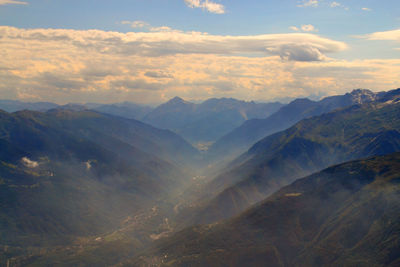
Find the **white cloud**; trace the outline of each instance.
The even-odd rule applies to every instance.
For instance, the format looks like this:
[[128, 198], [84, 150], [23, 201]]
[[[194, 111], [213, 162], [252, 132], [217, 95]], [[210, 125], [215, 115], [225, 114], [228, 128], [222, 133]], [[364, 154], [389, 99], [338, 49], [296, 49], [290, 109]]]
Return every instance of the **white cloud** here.
[[170, 32], [177, 31], [175, 32], [180, 32], [182, 31], [175, 30], [167, 26], [162, 26], [154, 27], [152, 26], [148, 23], [144, 21], [121, 21], [121, 24], [126, 25], [128, 25], [135, 29], [142, 29], [147, 30], [153, 32]]
[[25, 167], [30, 168], [35, 168], [39, 166], [39, 163], [35, 161], [30, 160], [28, 157], [23, 157], [21, 160]]
[[317, 7], [319, 4], [319, 0], [305, 0], [301, 1], [301, 3], [296, 6], [300, 7]]
[[332, 2], [330, 5], [332, 8], [337, 7], [341, 7], [342, 5], [340, 3], [336, 2]]
[[313, 25], [309, 24], [305, 24], [307, 25], [301, 25], [301, 27], [294, 26], [290, 26], [289, 29], [290, 29], [297, 32], [301, 31], [306, 32], [318, 32], [318, 28], [317, 30]]
[[144, 28], [149, 26], [149, 24], [147, 22], [143, 21], [122, 21], [121, 24], [128, 25], [129, 25], [133, 28]]
[[372, 11], [372, 9], [371, 8], [363, 7], [362, 10], [365, 11]]
[[225, 12], [225, 6], [221, 4], [216, 3], [209, 0], [184, 0], [187, 6], [188, 6], [191, 8], [201, 8], [208, 11], [208, 12], [216, 14], [224, 14]]
[[305, 25], [302, 25], [301, 27], [302, 31], [307, 32], [314, 32], [318, 31], [313, 25], [309, 24]]
[[15, 0], [0, 0], [0, 5], [16, 4], [19, 5], [28, 5], [28, 2]]
[[362, 36], [360, 36], [369, 40], [391, 40], [400, 42], [400, 29], [396, 29], [396, 30], [385, 31], [381, 32], [377, 32], [369, 34]]
[[[69, 43], [80, 50], [95, 50], [102, 53], [110, 54], [137, 55], [153, 57], [180, 54], [238, 54], [249, 53], [257, 55], [277, 55], [286, 60], [313, 61], [325, 60], [325, 53], [333, 53], [343, 51], [348, 47], [345, 43], [321, 37], [317, 35], [305, 33], [281, 34], [271, 34], [248, 36], [225, 36], [194, 32], [173, 31], [169, 28], [160, 28], [155, 32], [134, 32], [124, 33], [95, 30], [82, 31], [55, 29], [21, 29], [4, 26], [0, 26], [0, 38], [24, 41], [28, 40], [46, 43], [61, 41], [65, 44]], [[304, 29], [310, 30], [313, 26], [305, 25]]]
[[331, 3], [330, 6], [331, 8], [335, 8], [337, 7], [342, 8], [346, 10], [349, 10], [349, 8], [338, 2], [335, 1]]
[[174, 31], [179, 32], [181, 31], [175, 30], [167, 26], [161, 26], [159, 27], [152, 27], [151, 26], [150, 31], [155, 32], [172, 32]]

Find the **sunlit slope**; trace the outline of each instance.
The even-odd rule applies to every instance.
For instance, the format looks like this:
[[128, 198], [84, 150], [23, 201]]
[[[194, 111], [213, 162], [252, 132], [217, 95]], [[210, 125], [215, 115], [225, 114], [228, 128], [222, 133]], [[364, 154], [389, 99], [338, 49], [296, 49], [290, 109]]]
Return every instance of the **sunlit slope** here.
[[397, 266], [400, 262], [400, 153], [390, 155], [350, 162], [335, 166], [297, 181], [283, 188], [256, 206], [229, 221], [213, 225], [193, 227], [178, 233], [155, 244], [153, 248], [140, 256], [128, 262], [123, 266], [145, 266], [151, 262], [159, 266], [267, 266], [330, 266]]

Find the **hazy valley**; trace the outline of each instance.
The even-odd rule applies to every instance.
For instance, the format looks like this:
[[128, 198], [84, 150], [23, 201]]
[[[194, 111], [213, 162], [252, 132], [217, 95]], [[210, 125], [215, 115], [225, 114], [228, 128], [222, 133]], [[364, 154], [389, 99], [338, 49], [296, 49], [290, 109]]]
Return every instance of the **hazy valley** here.
[[[400, 140], [400, 89], [379, 93], [359, 89], [341, 96], [328, 97], [317, 102], [300, 98], [287, 104], [259, 104], [231, 99], [212, 99], [196, 105], [177, 98], [155, 108], [126, 103], [103, 106], [95, 104], [61, 106], [49, 103], [0, 102], [0, 107], [11, 112], [0, 111], [0, 206], [1, 265], [12, 266], [264, 266], [265, 262], [270, 266], [398, 266], [400, 258], [398, 242], [400, 198], [398, 189]], [[209, 149], [199, 150], [193, 146], [199, 139], [215, 143]]]

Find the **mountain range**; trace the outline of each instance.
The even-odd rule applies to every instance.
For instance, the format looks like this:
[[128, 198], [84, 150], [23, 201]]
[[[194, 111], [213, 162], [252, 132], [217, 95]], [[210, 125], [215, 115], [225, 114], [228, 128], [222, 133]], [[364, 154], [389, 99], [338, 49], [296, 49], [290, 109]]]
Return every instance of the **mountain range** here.
[[[266, 266], [314, 266], [397, 266], [400, 262], [399, 245], [400, 215], [400, 89], [379, 93], [361, 90], [316, 101], [298, 99], [285, 106], [278, 104], [267, 119], [245, 120], [253, 116], [262, 116], [270, 104], [259, 104], [228, 99], [212, 99], [196, 105], [176, 97], [143, 116], [165, 124], [161, 129], [117, 113], [122, 110], [119, 106], [109, 107], [111, 111], [95, 111], [97, 104], [56, 106], [36, 111], [0, 112], [0, 265], [9, 266]], [[190, 134], [202, 133], [189, 141], [198, 142], [211, 131], [200, 132], [219, 123], [212, 117], [221, 118], [219, 132], [226, 130], [223, 122], [237, 121], [239, 109], [244, 122], [237, 130], [252, 125], [251, 134], [237, 135], [234, 144], [227, 144], [223, 154], [213, 148], [200, 152], [186, 141]], [[189, 128], [197, 130], [181, 138], [176, 132]], [[214, 169], [213, 163], [230, 158], [235, 159]], [[185, 127], [196, 121], [194, 129]], [[253, 144], [248, 141], [258, 135]], [[127, 109], [136, 108], [126, 103]]]
[[9, 100], [0, 100], [0, 109], [10, 112], [25, 110], [44, 111], [55, 108], [80, 111], [88, 109], [125, 118], [139, 120], [162, 129], [168, 129], [180, 135], [193, 144], [198, 144], [201, 150], [206, 150], [211, 143], [240, 125], [245, 121], [249, 119], [260, 118], [265, 118], [279, 109], [283, 104], [277, 102], [271, 103], [259, 103], [242, 101], [231, 98], [209, 99], [199, 104], [185, 101], [178, 97], [176, 97], [155, 108], [128, 102], [117, 103], [113, 104], [104, 104], [94, 103], [58, 105], [53, 103], [43, 102], [34, 103]]
[[197, 143], [212, 142], [239, 126], [245, 121], [249, 119], [260, 118], [264, 118], [278, 110], [283, 104], [277, 102], [273, 103], [260, 103], [240, 101], [232, 98], [224, 98], [218, 99], [214, 98], [206, 100], [200, 104], [197, 104], [185, 101], [179, 97], [175, 97], [169, 101], [159, 106], [143, 118], [143, 121], [159, 128], [169, 129], [179, 134], [192, 143]]
[[301, 177], [335, 164], [355, 159], [376, 155], [382, 155], [398, 151], [400, 147], [400, 103], [398, 103], [400, 90], [396, 90], [388, 93], [377, 100], [363, 105], [355, 105], [318, 116], [303, 120], [286, 130], [267, 137], [258, 142], [245, 153], [230, 164], [231, 165], [203, 188], [200, 199], [203, 204], [198, 207], [197, 215], [191, 218], [192, 221], [208, 223], [233, 216], [256, 202], [261, 200], [281, 187]]
[[263, 119], [250, 119], [246, 121], [240, 126], [225, 135], [216, 141], [209, 149], [209, 158], [213, 159], [221, 157], [221, 155], [229, 155], [234, 158], [247, 150], [251, 146], [262, 138], [272, 134], [286, 129], [300, 120], [325, 113], [336, 109], [358, 104], [370, 102], [383, 97], [386, 93], [375, 93], [369, 90], [363, 89], [358, 89], [344, 95], [333, 96], [327, 97], [319, 101], [313, 101], [306, 98], [297, 99], [282, 107], [278, 111]]

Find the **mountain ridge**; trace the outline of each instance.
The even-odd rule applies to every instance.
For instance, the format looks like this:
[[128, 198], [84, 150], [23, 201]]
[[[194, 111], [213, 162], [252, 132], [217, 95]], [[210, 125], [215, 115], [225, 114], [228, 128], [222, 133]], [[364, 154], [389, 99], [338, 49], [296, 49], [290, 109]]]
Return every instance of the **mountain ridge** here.
[[398, 89], [385, 92], [374, 93], [366, 89], [357, 89], [343, 95], [333, 96], [327, 97], [319, 101], [314, 101], [304, 98], [296, 99], [268, 117], [269, 118], [254, 120], [249, 120], [245, 122], [240, 126], [218, 140], [209, 149], [210, 158], [218, 158], [225, 154], [229, 154], [237, 156], [244, 152], [259, 140], [269, 135], [283, 130], [291, 126], [302, 119], [318, 115], [340, 108], [357, 104], [362, 104], [374, 101], [380, 98], [389, 97], [389, 93], [398, 94]]
[[384, 104], [377, 102], [353, 106], [303, 120], [286, 130], [267, 137], [258, 142], [244, 154], [238, 158], [223, 172], [211, 181], [202, 189], [204, 193], [200, 195], [200, 205], [196, 215], [188, 220], [210, 223], [220, 219], [224, 219], [234, 215], [295, 179], [331, 165], [357, 158], [400, 151], [400, 103], [394, 104]]

